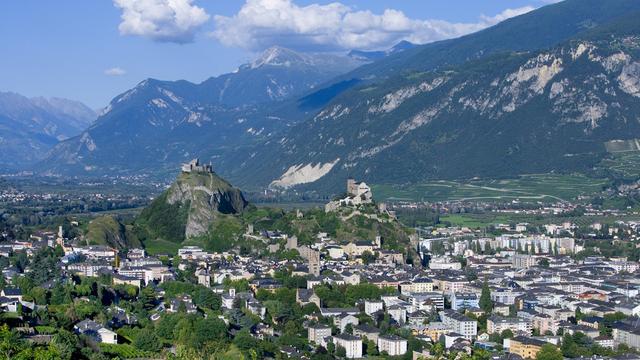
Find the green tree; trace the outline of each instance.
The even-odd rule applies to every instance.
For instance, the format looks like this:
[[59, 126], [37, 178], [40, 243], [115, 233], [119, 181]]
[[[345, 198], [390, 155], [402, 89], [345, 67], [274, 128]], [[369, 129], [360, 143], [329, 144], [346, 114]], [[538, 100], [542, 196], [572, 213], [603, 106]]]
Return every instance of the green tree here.
[[574, 342], [573, 337], [569, 334], [565, 334], [562, 339], [561, 352], [564, 357], [573, 358], [578, 356], [578, 347], [576, 343]]
[[487, 279], [485, 277], [479, 301], [479, 305], [482, 310], [487, 314], [491, 314], [491, 313], [493, 309], [493, 302], [491, 299], [491, 291], [489, 287]]
[[366, 354], [370, 356], [375, 356], [379, 355], [379, 353], [375, 343], [371, 340], [367, 340], [366, 343]]
[[13, 359], [11, 358], [22, 349], [23, 345], [19, 338], [17, 334], [9, 329], [8, 325], [5, 324], [0, 327], [0, 359], [5, 360]]
[[243, 329], [237, 333], [233, 340], [234, 345], [236, 345], [240, 350], [246, 351], [255, 348], [257, 341], [250, 333], [247, 329]]
[[156, 352], [160, 351], [162, 347], [160, 340], [156, 334], [152, 330], [148, 328], [144, 328], [138, 332], [134, 339], [133, 344], [137, 349], [145, 351]]
[[76, 336], [72, 333], [66, 330], [60, 329], [57, 333], [53, 338], [52, 343], [60, 353], [60, 359], [66, 360], [78, 358], [75, 356], [78, 346], [78, 340]]
[[139, 298], [139, 302], [142, 304], [143, 308], [148, 310], [152, 309], [155, 305], [155, 293], [152, 287], [144, 287], [140, 292]]
[[338, 346], [335, 353], [336, 357], [341, 358], [345, 358], [346, 356], [346, 350], [344, 347], [340, 346]]
[[367, 265], [372, 263], [375, 262], [376, 258], [376, 256], [371, 252], [367, 250], [362, 253], [361, 257], [364, 264]]
[[502, 339], [512, 338], [514, 336], [513, 332], [509, 329], [506, 329], [502, 331], [501, 334], [500, 333]]
[[214, 310], [219, 310], [221, 306], [221, 300], [220, 296], [214, 293], [209, 288], [201, 287], [198, 291], [195, 300], [196, 305]]
[[538, 261], [538, 265], [544, 268], [549, 268], [550, 264], [548, 259], [544, 258], [543, 258]]
[[561, 351], [555, 346], [549, 343], [547, 343], [542, 346], [539, 352], [538, 352], [536, 356], [536, 360], [563, 360], [563, 355]]

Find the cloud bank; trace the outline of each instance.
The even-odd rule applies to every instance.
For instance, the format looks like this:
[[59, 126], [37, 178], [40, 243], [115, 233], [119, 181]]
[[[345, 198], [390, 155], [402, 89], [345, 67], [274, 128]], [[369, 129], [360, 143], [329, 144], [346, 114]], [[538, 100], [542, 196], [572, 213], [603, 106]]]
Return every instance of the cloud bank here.
[[105, 75], [112, 76], [121, 76], [126, 74], [126, 71], [123, 69], [119, 67], [115, 67], [107, 69], [104, 72]]
[[115, 6], [122, 10], [121, 21], [119, 28], [120, 34], [141, 36], [160, 42], [188, 43], [193, 41], [195, 34], [210, 17], [203, 9], [192, 4], [193, 0], [113, 0]]
[[474, 32], [493, 25], [508, 18], [526, 13], [535, 9], [529, 6], [515, 9], [507, 9], [493, 17], [481, 16], [476, 23], [454, 23], [441, 20], [422, 20], [409, 18], [402, 11], [387, 9], [381, 14], [375, 14], [368, 10], [357, 10], [338, 2], [323, 5], [313, 4], [306, 6], [298, 6], [291, 0], [247, 0], [238, 13], [230, 17], [218, 15], [214, 16], [215, 28], [210, 35], [225, 45], [258, 51], [274, 45], [278, 45], [300, 50], [325, 51], [356, 49], [368, 50], [387, 48], [402, 40], [420, 44], [459, 36]]

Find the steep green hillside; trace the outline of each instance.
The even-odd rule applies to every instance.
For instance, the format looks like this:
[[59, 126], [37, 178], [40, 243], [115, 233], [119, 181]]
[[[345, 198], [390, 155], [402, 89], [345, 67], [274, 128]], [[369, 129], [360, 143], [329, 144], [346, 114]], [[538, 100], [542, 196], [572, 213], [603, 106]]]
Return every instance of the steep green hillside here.
[[138, 247], [141, 245], [136, 235], [133, 231], [132, 225], [125, 225], [117, 219], [111, 216], [104, 216], [93, 219], [89, 224], [87, 233], [85, 237], [88, 243], [92, 245], [105, 245], [119, 249], [124, 249]]

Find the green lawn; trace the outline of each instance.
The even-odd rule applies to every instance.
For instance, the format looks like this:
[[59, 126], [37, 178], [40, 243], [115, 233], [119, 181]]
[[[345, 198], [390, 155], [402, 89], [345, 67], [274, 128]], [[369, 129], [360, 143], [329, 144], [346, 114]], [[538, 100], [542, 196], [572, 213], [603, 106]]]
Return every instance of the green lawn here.
[[145, 248], [149, 255], [168, 254], [176, 254], [178, 250], [183, 245], [172, 242], [165, 240], [159, 239], [154, 240], [145, 242]]

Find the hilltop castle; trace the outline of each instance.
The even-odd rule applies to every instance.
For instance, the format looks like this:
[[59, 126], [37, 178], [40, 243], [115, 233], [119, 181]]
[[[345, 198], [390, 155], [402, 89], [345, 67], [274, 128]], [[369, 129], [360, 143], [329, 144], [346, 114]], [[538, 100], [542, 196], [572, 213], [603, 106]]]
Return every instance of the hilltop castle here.
[[203, 173], [211, 173], [213, 172], [213, 168], [211, 163], [207, 165], [205, 164], [200, 164], [199, 160], [200, 159], [196, 158], [187, 163], [183, 164], [181, 168], [184, 173], [200, 172]]
[[357, 182], [352, 178], [348, 178], [346, 188], [347, 192], [346, 197], [329, 202], [325, 206], [325, 212], [334, 211], [341, 207], [356, 207], [360, 205], [373, 203], [373, 198], [371, 189], [365, 182]]

